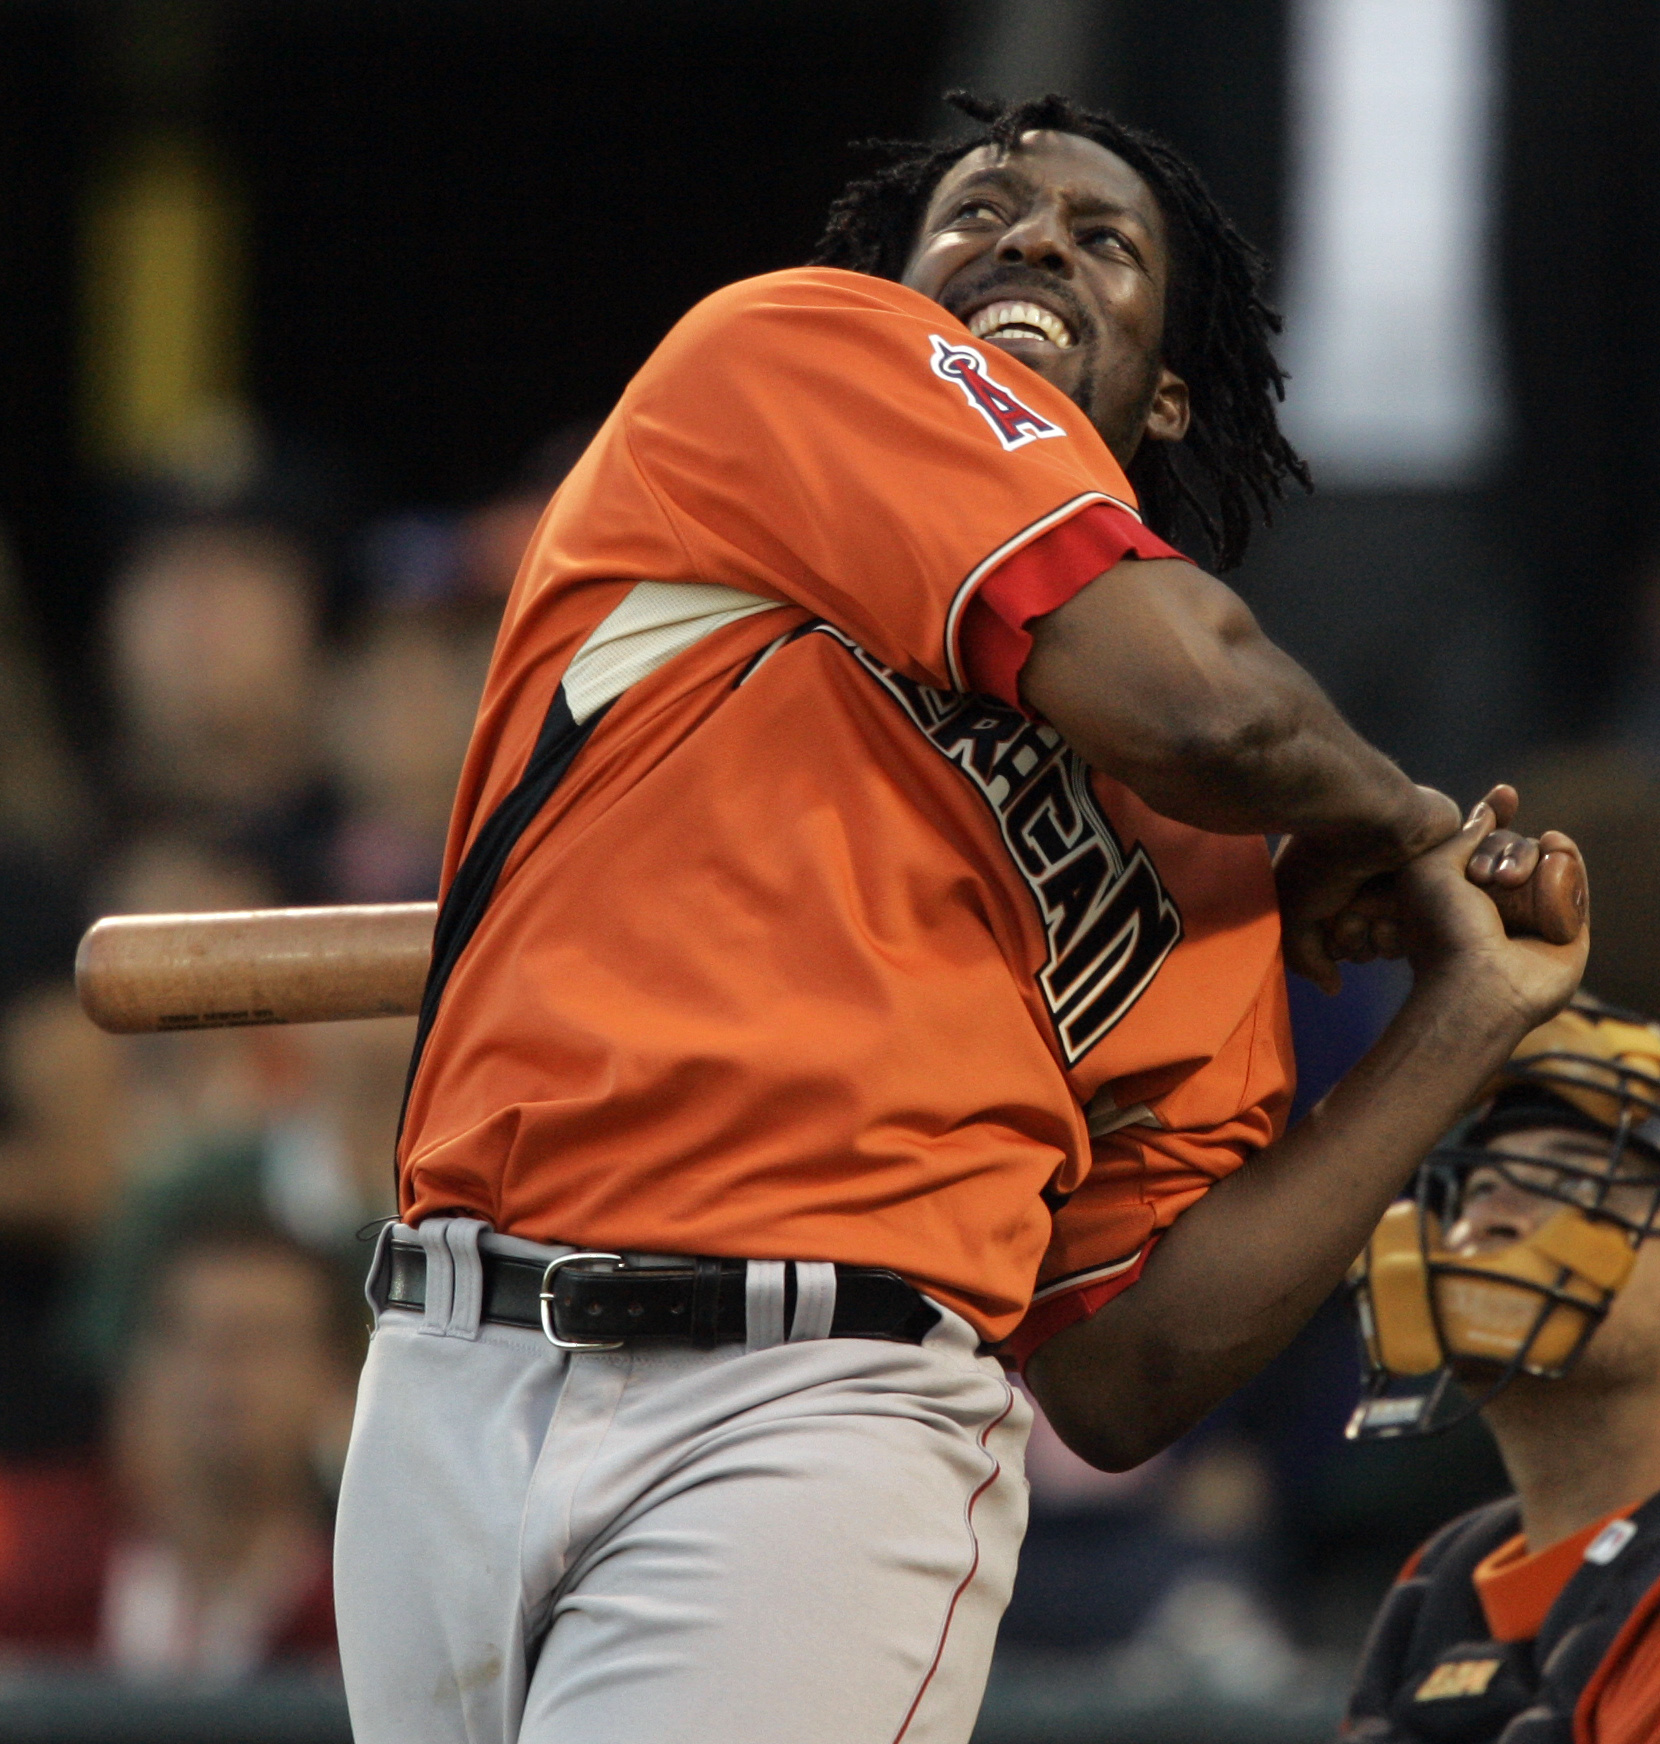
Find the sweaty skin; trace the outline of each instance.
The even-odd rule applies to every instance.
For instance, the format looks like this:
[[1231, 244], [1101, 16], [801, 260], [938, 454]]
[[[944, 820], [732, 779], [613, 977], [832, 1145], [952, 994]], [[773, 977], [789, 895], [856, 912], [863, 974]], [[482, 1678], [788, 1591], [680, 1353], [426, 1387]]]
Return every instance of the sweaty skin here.
[[[1027, 1377], [1062, 1438], [1093, 1464], [1121, 1470], [1165, 1447], [1278, 1352], [1337, 1283], [1383, 1211], [1436, 1140], [1530, 1028], [1561, 1007], [1578, 983], [1589, 939], [1562, 948], [1508, 937], [1476, 881], [1521, 884], [1533, 867], [1532, 850], [1475, 852], [1492, 828], [1510, 824], [1517, 796], [1497, 787], [1461, 830], [1453, 801], [1413, 782], [1347, 726], [1311, 678], [1266, 638], [1237, 594], [1193, 565], [1171, 561], [1123, 561], [1034, 625], [1021, 691], [1091, 765], [1119, 779], [1163, 814], [1216, 832], [1288, 834], [1276, 863], [1288, 964], [1334, 990], [1337, 958], [1405, 950], [1415, 971], [1415, 989], [1378, 1044], [1299, 1129], [1256, 1155], [1187, 1210], [1159, 1243], [1137, 1285], [1039, 1348]], [[981, 147], [946, 172], [928, 205], [903, 280], [961, 318], [978, 339], [1031, 367], [1084, 408], [1122, 465], [1147, 441], [1181, 441], [1191, 419], [1188, 387], [1163, 359], [1173, 258], [1163, 214], [1145, 182], [1116, 154], [1071, 134], [1031, 132], [1010, 152]]]
[[[1035, 642], [1022, 675], [1023, 695], [1089, 761], [1177, 820], [1224, 832], [1289, 834], [1279, 871], [1288, 963], [1332, 990], [1337, 975], [1326, 933], [1368, 880], [1387, 874], [1456, 830], [1458, 811], [1447, 797], [1417, 786], [1347, 726], [1310, 676], [1266, 639], [1239, 595], [1189, 564], [1122, 562], [1032, 628]], [[1164, 362], [1165, 318], [1173, 263], [1164, 216], [1143, 179], [1115, 153], [1072, 134], [1033, 131], [1012, 152], [976, 149], [946, 172], [929, 203], [903, 280], [963, 319], [978, 336], [1043, 376], [1085, 409], [1121, 464], [1129, 464], [1143, 441], [1181, 441], [1190, 424], [1189, 388]], [[1066, 344], [1020, 323], [981, 333], [976, 318], [1017, 303], [1035, 304], [1064, 323]], [[1368, 954], [1375, 942], [1366, 922], [1395, 920], [1380, 911], [1337, 928], [1344, 954]], [[1487, 875], [1518, 884], [1525, 876], [1509, 866]]]
[[1127, 1469], [1169, 1444], [1278, 1353], [1342, 1278], [1384, 1211], [1434, 1144], [1531, 1029], [1561, 1008], [1579, 983], [1589, 945], [1588, 928], [1568, 947], [1508, 936], [1490, 899], [1466, 877], [1467, 862], [1484, 836], [1514, 814], [1514, 790], [1495, 788], [1454, 837], [1411, 863], [1399, 874], [1402, 939], [1414, 974], [1413, 991], [1377, 1043], [1296, 1129], [1250, 1158], [1175, 1220], [1133, 1287], [1041, 1346], [1027, 1365], [1027, 1378], [1058, 1432], [1082, 1457], [1109, 1469]]
[[1101, 146], [1073, 135], [1046, 132], [1027, 135], [1019, 151], [1004, 157], [985, 149], [971, 153], [946, 173], [934, 193], [903, 282], [933, 298], [966, 324], [991, 304], [1013, 300], [1036, 302], [1063, 318], [1075, 342], [1065, 348], [1025, 328], [985, 335], [985, 339], [1043, 376], [1087, 412], [1121, 465], [1128, 465], [1143, 439], [1179, 441], [1189, 423], [1188, 386], [1161, 362], [1170, 262], [1163, 214], [1142, 179], [1121, 159]]

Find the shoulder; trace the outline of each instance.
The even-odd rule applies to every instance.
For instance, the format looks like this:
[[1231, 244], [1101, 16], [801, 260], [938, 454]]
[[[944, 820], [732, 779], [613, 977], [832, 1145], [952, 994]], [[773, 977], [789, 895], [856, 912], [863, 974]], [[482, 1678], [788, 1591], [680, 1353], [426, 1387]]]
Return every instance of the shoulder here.
[[840, 268], [800, 267], [782, 270], [734, 282], [704, 298], [684, 317], [681, 325], [702, 326], [800, 315], [905, 317], [915, 320], [956, 323], [937, 302], [897, 282]]
[[916, 291], [895, 282], [838, 268], [793, 268], [735, 282], [703, 298], [670, 331], [647, 366], [644, 376], [716, 357], [723, 374], [761, 362], [771, 368], [789, 358], [801, 365], [836, 368], [839, 349], [857, 349], [865, 366], [884, 355], [927, 364], [936, 330], [949, 342], [967, 339], [966, 332], [944, 308]]
[[1428, 1579], [1444, 1571], [1450, 1574], [1460, 1570], [1468, 1577], [1485, 1557], [1516, 1535], [1520, 1528], [1520, 1507], [1514, 1496], [1508, 1496], [1474, 1509], [1447, 1523], [1421, 1545], [1404, 1566], [1397, 1580]]

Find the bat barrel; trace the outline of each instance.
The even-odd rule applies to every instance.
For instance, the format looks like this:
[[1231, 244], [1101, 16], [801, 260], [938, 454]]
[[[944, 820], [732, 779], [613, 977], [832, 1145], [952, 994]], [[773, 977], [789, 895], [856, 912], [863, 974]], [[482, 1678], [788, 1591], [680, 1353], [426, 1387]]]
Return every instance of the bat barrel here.
[[82, 938], [76, 959], [76, 985], [83, 1011], [103, 1029], [125, 1033], [411, 1015], [419, 1009], [431, 953], [436, 904], [416, 903], [198, 914], [116, 916], [97, 921]]

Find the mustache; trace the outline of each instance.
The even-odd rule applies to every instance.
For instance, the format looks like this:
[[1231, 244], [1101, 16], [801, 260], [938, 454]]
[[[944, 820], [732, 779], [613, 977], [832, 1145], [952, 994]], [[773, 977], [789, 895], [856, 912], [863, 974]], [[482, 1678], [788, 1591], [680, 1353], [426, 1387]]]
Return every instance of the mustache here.
[[1072, 329], [1076, 344], [1081, 347], [1095, 338], [1095, 323], [1071, 287], [1055, 277], [1023, 264], [999, 263], [962, 285], [953, 284], [941, 300], [944, 307], [956, 317], [972, 304], [985, 302], [988, 292], [1033, 293], [1033, 301], [1059, 306]]

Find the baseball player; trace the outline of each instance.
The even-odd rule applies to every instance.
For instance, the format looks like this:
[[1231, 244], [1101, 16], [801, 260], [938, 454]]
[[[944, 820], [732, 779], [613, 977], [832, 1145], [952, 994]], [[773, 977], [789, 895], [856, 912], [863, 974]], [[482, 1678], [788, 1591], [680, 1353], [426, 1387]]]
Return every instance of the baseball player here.
[[[969, 103], [980, 136], [949, 148], [906, 147], [836, 204], [819, 265], [731, 285], [690, 311], [641, 370], [543, 518], [508, 605], [459, 793], [399, 1155], [401, 1221], [384, 1235], [369, 1288], [378, 1313], [341, 1500], [336, 1555], [341, 1646], [358, 1740], [959, 1741], [970, 1733], [1024, 1523], [1024, 1408], [992, 1350], [1018, 1358], [1063, 1436], [1097, 1464], [1127, 1467], [1169, 1442], [1277, 1351], [1338, 1280], [1390, 1199], [1476, 1087], [1574, 988], [1585, 949], [1510, 940], [1466, 864], [1515, 796], [1500, 788], [1466, 820], [1357, 737], [1226, 587], [1180, 557], [1142, 518], [1191, 504], [1226, 562], [1297, 461], [1279, 433], [1260, 266], [1183, 163], [1158, 143], [1054, 99], [1016, 109]], [[1292, 1077], [1281, 952], [1329, 984], [1336, 952], [1405, 944], [1417, 987], [1379, 1047], [1293, 1137], [1279, 1137]], [[1481, 874], [1526, 879], [1536, 850], [1513, 838]], [[1262, 832], [1290, 834], [1275, 878]]]
[[1359, 1436], [1423, 1434], [1480, 1410], [1496, 1437], [1516, 1494], [1451, 1522], [1411, 1559], [1373, 1627], [1343, 1736], [1383, 1744], [1647, 1744], [1660, 1735], [1660, 1304], [1660, 1028], [1584, 998], [1527, 1037], [1458, 1133], [1419, 1170], [1416, 1195], [1389, 1208], [1356, 1271], [1371, 1383], [1353, 1428]]

